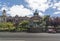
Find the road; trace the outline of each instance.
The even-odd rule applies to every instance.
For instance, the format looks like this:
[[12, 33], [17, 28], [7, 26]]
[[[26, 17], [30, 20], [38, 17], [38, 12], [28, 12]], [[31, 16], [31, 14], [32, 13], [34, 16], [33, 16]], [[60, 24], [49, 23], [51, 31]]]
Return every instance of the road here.
[[22, 33], [16, 32], [17, 33], [9, 32], [0, 32], [0, 41], [60, 41], [60, 33], [54, 33], [56, 34], [50, 33], [28, 33], [20, 32]]

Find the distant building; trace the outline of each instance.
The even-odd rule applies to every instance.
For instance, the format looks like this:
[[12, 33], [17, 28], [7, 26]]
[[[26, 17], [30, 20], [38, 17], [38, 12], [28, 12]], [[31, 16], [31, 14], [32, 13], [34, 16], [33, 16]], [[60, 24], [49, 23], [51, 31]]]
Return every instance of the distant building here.
[[[39, 16], [39, 14], [37, 10], [34, 13], [32, 17], [27, 17], [26, 15], [25, 17], [19, 17], [17, 14], [15, 17], [9, 16], [6, 15], [6, 11], [4, 9], [2, 13], [2, 16], [0, 16], [0, 22], [13, 22], [13, 23], [20, 22], [26, 20], [30, 21], [30, 23], [33, 23], [33, 24], [37, 25], [37, 23], [39, 23], [41, 21], [42, 18]], [[35, 24], [36, 23], [36, 24]]]
[[29, 22], [30, 20], [30, 25], [29, 23], [30, 27], [29, 25], [30, 29], [29, 27], [29, 32], [42, 32], [42, 28], [40, 26], [41, 23], [40, 23], [42, 19], [42, 17], [40, 17], [38, 12], [37, 9], [34, 13], [34, 15], [30, 18]]
[[30, 24], [34, 27], [39, 27], [42, 17], [40, 17], [38, 12], [37, 9], [34, 13], [34, 17], [33, 15], [30, 19]]
[[[41, 32], [44, 31], [49, 28], [47, 27], [44, 28], [41, 26], [42, 17], [41, 16], [39, 16], [39, 14], [37, 10], [34, 12], [32, 17], [27, 17], [27, 16], [21, 17], [21, 16], [20, 17], [17, 15], [15, 17], [12, 17], [12, 16], [7, 16], [7, 14], [6, 14], [6, 10], [4, 10], [2, 11], [2, 16], [0, 16], [0, 22], [11, 22], [15, 24], [18, 25], [18, 23], [22, 22], [22, 21], [29, 21], [29, 26], [31, 29], [30, 30], [32, 31], [35, 32], [36, 30], [37, 32]], [[60, 17], [52, 18], [48, 16], [46, 19], [44, 20], [46, 24], [46, 26], [54, 26], [54, 29], [59, 29], [60, 30]], [[58, 28], [56, 27], [59, 26]], [[34, 29], [34, 30], [33, 30]], [[44, 29], [45, 29], [45, 30]]]

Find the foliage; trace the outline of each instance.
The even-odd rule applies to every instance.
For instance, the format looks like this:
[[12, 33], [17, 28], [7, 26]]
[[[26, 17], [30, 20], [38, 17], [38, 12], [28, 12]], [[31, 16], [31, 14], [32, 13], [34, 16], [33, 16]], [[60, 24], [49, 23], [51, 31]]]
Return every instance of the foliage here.
[[13, 23], [9, 22], [5, 22], [7, 23], [0, 23], [0, 30], [9, 30], [9, 31], [14, 29], [15, 27], [14, 28]]
[[20, 25], [25, 25], [23, 26], [28, 25], [29, 21], [25, 21], [25, 20], [21, 22]]
[[51, 16], [49, 15], [47, 15], [43, 17], [44, 22], [45, 21], [49, 19], [48, 18]]
[[22, 21], [19, 25], [21, 27], [25, 27], [23, 28], [28, 27], [29, 21], [24, 21], [26, 20]]
[[18, 25], [16, 30], [18, 31], [22, 31], [27, 30], [27, 29], [29, 25], [29, 21], [25, 20], [21, 22], [20, 21], [19, 25]]

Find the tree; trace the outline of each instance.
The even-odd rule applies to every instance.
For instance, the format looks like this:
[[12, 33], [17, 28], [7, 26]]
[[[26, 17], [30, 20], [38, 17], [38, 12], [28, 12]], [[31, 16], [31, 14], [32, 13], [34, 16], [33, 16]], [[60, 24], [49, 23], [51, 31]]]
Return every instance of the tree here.
[[50, 15], [47, 15], [43, 17], [42, 20], [41, 25], [45, 30], [46, 32], [47, 28], [48, 24], [49, 26], [49, 21]]
[[13, 23], [9, 22], [7, 24], [6, 22], [6, 27], [7, 27], [9, 31], [15, 29], [15, 26], [14, 28]]
[[20, 30], [27, 30], [27, 29], [29, 26], [29, 21], [25, 20], [21, 22], [20, 21], [18, 28], [19, 26]]
[[15, 27], [14, 28], [13, 23], [9, 22], [5, 22], [7, 23], [0, 23], [0, 30], [9, 30], [9, 31], [14, 29]]
[[26, 20], [22, 21], [19, 25], [23, 27], [24, 29], [24, 27], [28, 27], [29, 21], [24, 21]]

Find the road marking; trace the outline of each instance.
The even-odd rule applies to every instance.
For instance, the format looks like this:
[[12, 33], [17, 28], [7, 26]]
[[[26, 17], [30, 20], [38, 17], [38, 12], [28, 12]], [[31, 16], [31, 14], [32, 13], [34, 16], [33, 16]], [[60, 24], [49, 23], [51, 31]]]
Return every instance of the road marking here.
[[0, 40], [1, 41], [26, 41], [24, 40]]

